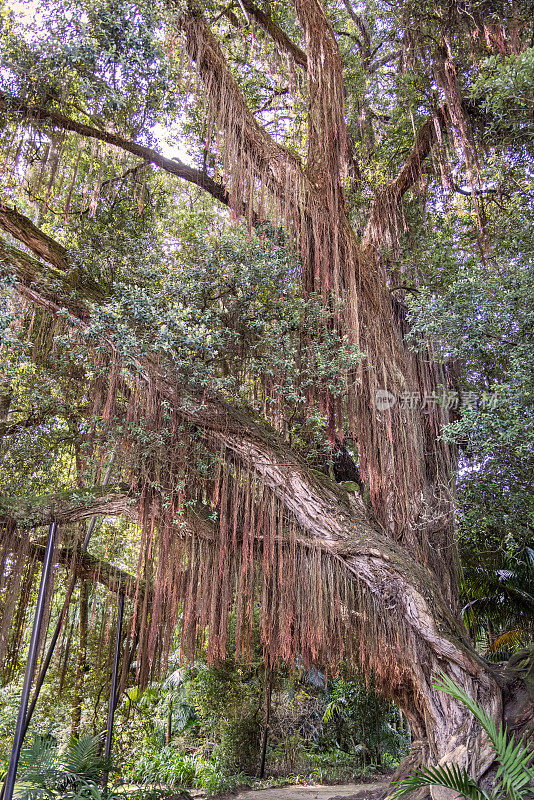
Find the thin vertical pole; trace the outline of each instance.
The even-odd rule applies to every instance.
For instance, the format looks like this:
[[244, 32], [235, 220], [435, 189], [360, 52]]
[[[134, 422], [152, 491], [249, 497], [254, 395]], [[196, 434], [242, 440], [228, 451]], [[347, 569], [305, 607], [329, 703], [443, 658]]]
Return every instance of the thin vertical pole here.
[[49, 580], [51, 571], [57, 523], [53, 521], [50, 526], [44, 558], [41, 578], [34, 619], [24, 680], [9, 767], [4, 786], [4, 800], [12, 800], [18, 764], [24, 735], [25, 721], [33, 676], [35, 668]]
[[34, 693], [23, 724], [22, 734], [23, 738], [27, 732], [32, 717], [39, 697], [40, 691], [44, 682], [62, 627], [68, 608], [76, 580], [75, 573], [71, 578], [67, 588], [65, 600], [61, 612], [50, 640], [47, 652], [41, 666], [34, 688]]
[[[75, 586], [77, 577], [75, 571], [71, 576], [70, 580], [68, 584], [63, 605], [53, 633], [34, 688], [34, 694], [28, 709], [24, 723], [22, 735], [24, 737], [27, 731], [37, 703], [39, 696], [42, 687], [56, 647], [63, 624], [69, 608], [70, 602]], [[85, 537], [81, 547], [82, 554], [87, 551], [98, 517], [95, 515], [91, 517]], [[116, 454], [113, 450], [102, 484], [103, 488], [107, 486], [110, 480]], [[0, 800], [4, 799], [0, 793]]]
[[[114, 717], [115, 710], [119, 661], [120, 661], [120, 647], [124, 606], [124, 593], [120, 592], [119, 596], [115, 645], [113, 666], [111, 687], [109, 705], [108, 720], [105, 744], [105, 758], [109, 761], [111, 754]], [[103, 778], [103, 787], [106, 788], [109, 774], [106, 769]]]
[[259, 779], [264, 779], [267, 746], [270, 724], [271, 704], [272, 682], [272, 674], [266, 665], [266, 675], [265, 696], [266, 700], [265, 719], [265, 725], [263, 734], [260, 765], [259, 772]]

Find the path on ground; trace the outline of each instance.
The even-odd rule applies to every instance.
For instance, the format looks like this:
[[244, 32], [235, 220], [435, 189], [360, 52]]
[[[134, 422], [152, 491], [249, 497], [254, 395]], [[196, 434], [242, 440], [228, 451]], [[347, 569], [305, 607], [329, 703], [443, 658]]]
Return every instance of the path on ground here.
[[235, 800], [339, 800], [346, 800], [350, 799], [364, 800], [368, 797], [375, 798], [381, 794], [388, 786], [389, 781], [385, 778], [364, 783], [353, 783], [338, 785], [294, 785], [256, 790], [245, 790], [240, 792], [235, 796]]

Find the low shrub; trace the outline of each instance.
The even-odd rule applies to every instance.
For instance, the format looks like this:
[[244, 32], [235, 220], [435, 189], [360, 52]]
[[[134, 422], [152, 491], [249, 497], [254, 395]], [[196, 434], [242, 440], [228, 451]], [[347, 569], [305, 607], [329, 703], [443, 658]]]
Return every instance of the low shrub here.
[[198, 782], [197, 777], [199, 761], [197, 756], [180, 753], [172, 747], [164, 747], [151, 749], [144, 752], [137, 766], [133, 772], [131, 778], [134, 783], [141, 783], [151, 785], [162, 785], [187, 789], [196, 787]]
[[374, 766], [365, 766], [363, 759], [363, 747], [356, 753], [352, 754], [337, 750], [330, 750], [325, 752], [309, 753], [307, 755], [309, 773], [311, 778], [319, 783], [331, 784], [356, 781], [365, 774], [369, 774], [375, 770]]

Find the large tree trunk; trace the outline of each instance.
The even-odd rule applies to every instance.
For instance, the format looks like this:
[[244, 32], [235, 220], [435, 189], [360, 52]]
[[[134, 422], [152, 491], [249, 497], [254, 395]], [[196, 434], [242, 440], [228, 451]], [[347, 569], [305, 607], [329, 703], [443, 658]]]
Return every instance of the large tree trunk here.
[[[370, 488], [371, 510], [357, 503], [350, 509], [332, 492], [318, 486], [298, 462], [279, 468], [281, 446], [267, 450], [267, 443], [225, 424], [224, 434], [217, 434], [229, 449], [250, 461], [315, 540], [343, 561], [357, 580], [365, 583], [381, 612], [391, 621], [397, 618], [404, 633], [399, 639], [394, 633], [395, 625], [384, 624], [379, 648], [362, 641], [362, 657], [375, 671], [379, 688], [397, 701], [409, 720], [422, 759], [426, 762], [449, 757], [481, 774], [493, 759], [484, 737], [462, 705], [433, 689], [432, 676], [440, 668], [475, 697], [497, 718], [501, 713], [501, 692], [476, 654], [472, 651], [461, 621], [456, 617], [457, 559], [454, 535], [452, 474], [455, 455], [438, 436], [447, 414], [435, 403], [424, 415], [420, 407], [398, 407], [401, 396], [430, 397], [445, 377], [429, 358], [412, 353], [404, 342], [403, 319], [396, 320], [379, 249], [383, 235], [393, 226], [401, 197], [412, 183], [442, 121], [440, 115], [421, 131], [413, 154], [396, 180], [375, 198], [364, 242], [358, 244], [346, 214], [342, 183], [346, 149], [342, 69], [334, 34], [319, 0], [296, 0], [295, 6], [305, 37], [309, 91], [308, 158], [305, 168], [267, 137], [250, 115], [218, 45], [199, 12], [193, 7], [183, 21], [188, 51], [208, 89], [213, 111], [228, 134], [233, 158], [247, 160], [248, 168], [289, 206], [288, 184], [295, 197], [292, 213], [303, 255], [304, 287], [308, 292], [345, 292], [348, 299], [340, 326], [365, 356], [356, 374], [349, 375], [349, 417], [353, 412], [362, 477]], [[386, 391], [398, 401], [394, 408], [381, 411], [375, 403], [379, 391]], [[284, 465], [291, 461], [291, 454], [283, 452]], [[325, 398], [330, 418], [336, 419]], [[218, 417], [212, 408], [210, 418]]]
[[79, 592], [79, 618], [78, 625], [79, 641], [76, 662], [76, 668], [74, 688], [71, 710], [71, 736], [79, 738], [83, 703], [87, 654], [88, 626], [88, 614], [89, 584], [85, 580], [80, 583]]
[[[240, 164], [237, 181], [245, 180], [240, 170], [267, 187], [280, 204], [288, 224], [295, 229], [302, 253], [304, 291], [322, 295], [327, 309], [333, 296], [345, 295], [343, 315], [328, 333], [333, 336], [346, 334], [349, 345], [363, 354], [361, 365], [347, 374], [347, 413], [356, 438], [362, 476], [368, 487], [375, 518], [394, 540], [404, 545], [417, 560], [438, 572], [444, 594], [454, 603], [457, 590], [457, 561], [454, 537], [452, 473], [455, 453], [438, 437], [442, 424], [448, 421], [447, 411], [434, 402], [429, 402], [423, 414], [419, 404], [400, 406], [401, 397], [430, 398], [447, 377], [426, 353], [417, 355], [404, 344], [405, 321], [395, 313], [381, 256], [382, 239], [394, 223], [401, 198], [414, 181], [420, 164], [430, 150], [443, 116], [441, 112], [421, 130], [413, 152], [398, 177], [375, 197], [364, 241], [358, 242], [346, 212], [342, 178], [346, 165], [347, 132], [344, 116], [342, 67], [334, 34], [319, 0], [296, 0], [295, 5], [306, 40], [309, 95], [308, 122], [308, 156], [306, 165], [269, 137], [250, 112], [219, 45], [194, 3], [182, 20], [187, 50], [205, 84], [211, 113], [226, 134], [229, 159]], [[327, 390], [322, 398], [332, 432], [339, 423], [341, 412]], [[381, 411], [377, 406], [377, 393], [385, 391], [397, 401], [392, 409]], [[237, 195], [231, 186], [230, 197]]]

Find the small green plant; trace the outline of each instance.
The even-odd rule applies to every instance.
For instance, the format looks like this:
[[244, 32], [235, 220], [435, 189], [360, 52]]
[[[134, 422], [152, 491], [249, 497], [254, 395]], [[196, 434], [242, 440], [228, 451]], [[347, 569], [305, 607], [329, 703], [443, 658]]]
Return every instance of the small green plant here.
[[334, 749], [322, 752], [310, 753], [308, 757], [309, 765], [313, 767], [309, 775], [310, 779], [318, 783], [335, 783], [357, 781], [363, 774], [368, 772], [369, 768], [365, 767], [362, 756], [364, 748], [360, 745], [355, 748], [355, 752], [349, 753]]
[[111, 764], [100, 754], [101, 746], [101, 736], [86, 735], [71, 739], [67, 747], [62, 753], [58, 753], [58, 746], [55, 737], [36, 735], [22, 751], [17, 778], [16, 795], [19, 800], [38, 800], [38, 798], [97, 798], [102, 792], [98, 785], [101, 781], [104, 771], [109, 771]]
[[486, 792], [466, 770], [456, 764], [448, 764], [418, 768], [408, 777], [401, 782], [392, 797], [396, 799], [416, 789], [433, 785], [441, 786], [457, 792], [459, 796], [472, 800], [523, 800], [534, 795], [532, 784], [534, 780], [534, 770], [529, 766], [533, 755], [523, 740], [517, 742], [514, 737], [509, 735], [501, 723], [498, 728], [495, 722], [480, 705], [443, 673], [439, 673], [434, 682], [435, 687], [462, 702], [472, 713], [488, 735], [499, 763], [495, 781], [495, 787], [491, 793]]
[[254, 779], [241, 772], [232, 773], [227, 770], [224, 765], [220, 764], [217, 759], [210, 759], [199, 765], [198, 774], [198, 786], [205, 791], [208, 797], [219, 794], [233, 792], [241, 786], [251, 785]]

